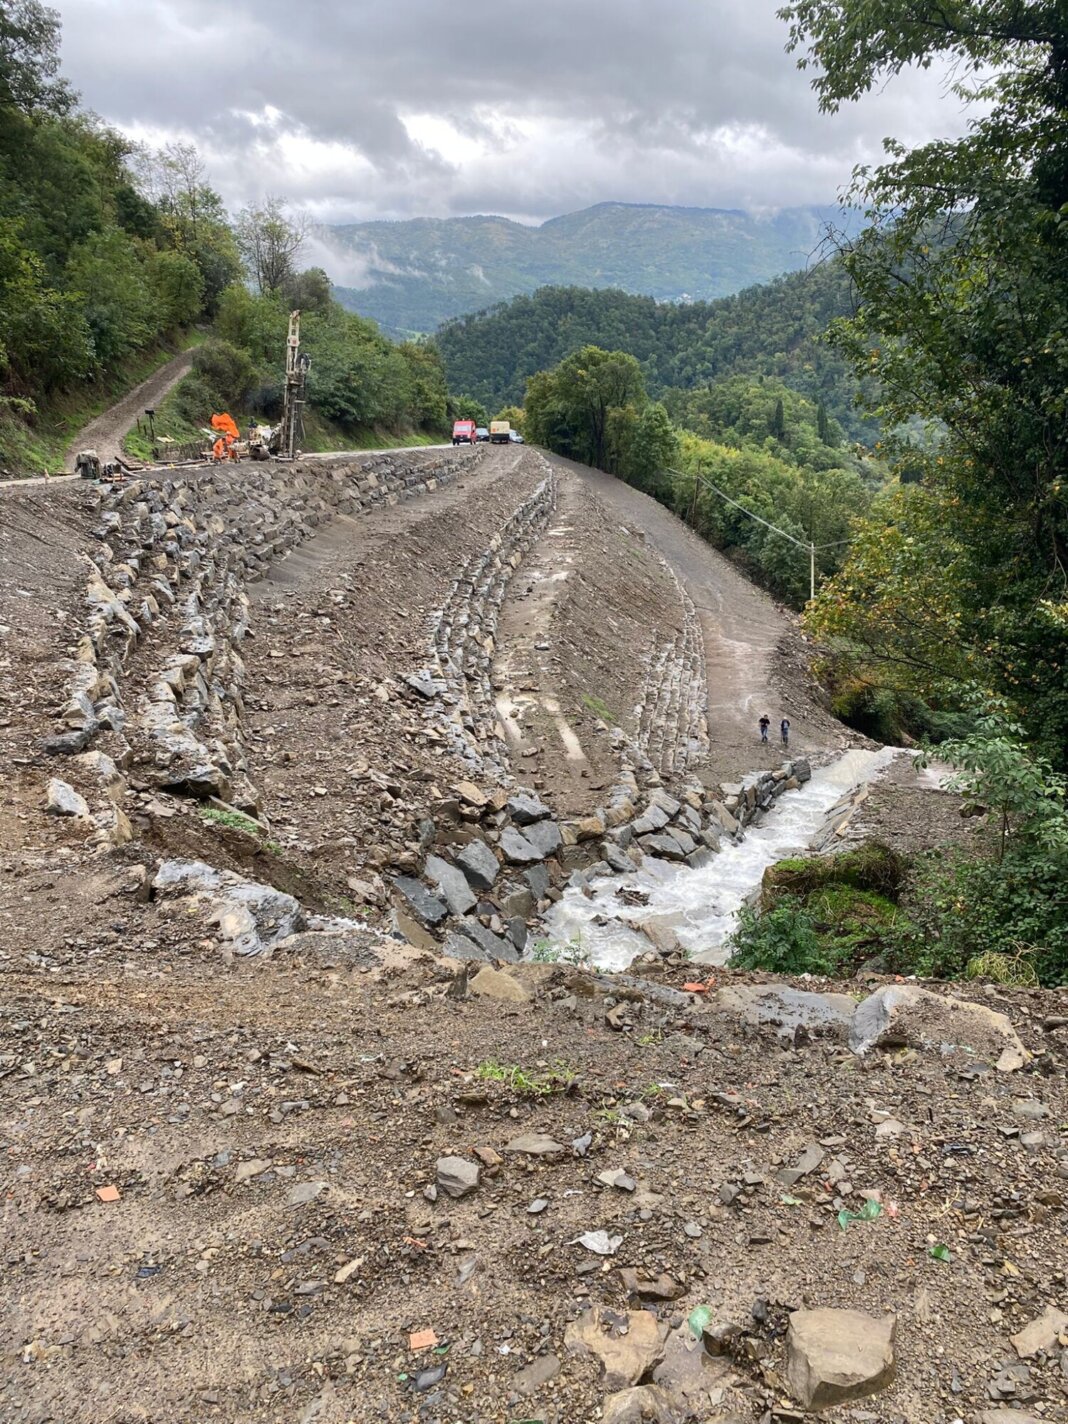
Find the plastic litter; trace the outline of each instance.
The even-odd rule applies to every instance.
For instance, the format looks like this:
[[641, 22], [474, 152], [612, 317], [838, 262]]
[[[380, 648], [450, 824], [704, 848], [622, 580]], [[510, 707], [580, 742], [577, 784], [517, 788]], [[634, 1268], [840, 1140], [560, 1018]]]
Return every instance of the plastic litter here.
[[862, 1221], [866, 1222], [876, 1220], [883, 1212], [882, 1204], [872, 1198], [868, 1198], [859, 1212], [854, 1213], [844, 1208], [839, 1212], [837, 1218], [840, 1228], [846, 1230], [853, 1222]]

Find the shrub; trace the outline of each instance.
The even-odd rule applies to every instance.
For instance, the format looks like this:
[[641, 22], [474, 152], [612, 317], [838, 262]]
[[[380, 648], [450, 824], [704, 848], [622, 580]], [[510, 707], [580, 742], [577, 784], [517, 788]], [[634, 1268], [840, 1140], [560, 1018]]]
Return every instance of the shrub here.
[[732, 969], [760, 970], [789, 975], [808, 973], [830, 976], [839, 973], [842, 956], [834, 945], [821, 938], [810, 915], [798, 905], [784, 904], [761, 914], [751, 907], [743, 907], [739, 915], [739, 925], [730, 942], [732, 953], [729, 963]]

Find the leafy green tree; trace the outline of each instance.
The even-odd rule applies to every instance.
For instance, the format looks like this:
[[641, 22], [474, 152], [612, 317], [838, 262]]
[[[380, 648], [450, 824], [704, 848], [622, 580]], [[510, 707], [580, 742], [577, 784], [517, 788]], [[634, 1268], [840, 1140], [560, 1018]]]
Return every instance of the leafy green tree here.
[[138, 252], [131, 239], [116, 227], [95, 232], [72, 251], [67, 270], [68, 288], [84, 302], [85, 317], [92, 335], [94, 359], [98, 369], [106, 369], [146, 344], [159, 328], [152, 291]]
[[490, 418], [486, 406], [472, 396], [457, 396], [451, 398], [450, 405], [454, 420], [473, 420], [478, 427], [488, 428]]
[[621, 472], [627, 480], [645, 489], [651, 489], [658, 474], [674, 463], [678, 453], [679, 443], [678, 436], [663, 405], [659, 403], [650, 403], [642, 411], [637, 420], [626, 466]]
[[45, 393], [89, 373], [93, 360], [92, 338], [79, 298], [55, 290], [48, 284], [42, 261], [23, 244], [20, 223], [10, 218], [0, 218], [0, 382], [21, 392]]
[[602, 468], [607, 468], [610, 411], [632, 404], [645, 405], [646, 397], [640, 366], [635, 358], [621, 351], [605, 351], [591, 344], [568, 356], [543, 382], [530, 382], [524, 407], [532, 438], [562, 453]]
[[286, 284], [284, 294], [287, 305], [292, 309], [323, 314], [328, 311], [332, 298], [332, 287], [328, 276], [322, 268], [311, 268], [293, 276]]
[[204, 281], [197, 263], [183, 253], [172, 250], [164, 250], [153, 255], [149, 268], [149, 277], [155, 296], [160, 327], [165, 330], [191, 323], [198, 317], [202, 309]]
[[58, 78], [60, 22], [56, 11], [34, 0], [5, 0], [0, 7], [0, 110], [11, 107], [26, 112], [43, 109], [56, 113], [66, 113], [76, 100], [66, 81]]
[[[914, 610], [929, 646], [965, 650], [978, 683], [1018, 708], [1028, 730], [1061, 768], [1068, 764], [1068, 306], [1068, 56], [1061, 0], [964, 0], [948, 8], [902, 7], [891, 0], [802, 0], [779, 12], [791, 22], [791, 45], [806, 48], [821, 108], [833, 110], [908, 66], [943, 55], [958, 66], [960, 97], [978, 106], [967, 135], [955, 142], [938, 141], [910, 152], [891, 142], [889, 163], [857, 177], [858, 192], [868, 203], [870, 226], [843, 258], [862, 300], [856, 315], [837, 329], [838, 348], [876, 385], [883, 423], [894, 427], [917, 415], [940, 424], [946, 437], [924, 472], [924, 487], [939, 522], [925, 531], [926, 557], [943, 568], [937, 614], [920, 615], [921, 591], [935, 582], [910, 554], [892, 523], [881, 523], [840, 576], [855, 611], [835, 615], [841, 632], [860, 637], [884, 624], [875, 654], [889, 667], [914, 666], [917, 630], [907, 613]], [[912, 588], [894, 588], [879, 573], [878, 540], [884, 539], [912, 577]]]

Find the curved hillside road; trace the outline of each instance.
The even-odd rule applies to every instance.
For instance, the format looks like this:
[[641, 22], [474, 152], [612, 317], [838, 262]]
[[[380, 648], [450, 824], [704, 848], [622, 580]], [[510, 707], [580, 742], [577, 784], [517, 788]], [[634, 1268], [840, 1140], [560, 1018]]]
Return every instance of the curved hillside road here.
[[[710, 780], [732, 780], [762, 765], [775, 766], [782, 761], [777, 729], [783, 715], [792, 721], [791, 748], [810, 753], [842, 748], [857, 739], [813, 700], [811, 684], [798, 660], [782, 648], [798, 638], [794, 624], [772, 601], [682, 521], [650, 497], [603, 472], [552, 456], [554, 463], [578, 475], [596, 495], [616, 509], [628, 526], [641, 530], [672, 567], [698, 610], [704, 639], [707, 671]], [[772, 721], [772, 740], [766, 748], [760, 744], [757, 722], [765, 711]]]
[[128, 393], [118, 402], [93, 420], [80, 431], [66, 451], [66, 467], [73, 471], [75, 454], [82, 449], [94, 449], [104, 463], [122, 455], [122, 440], [146, 409], [155, 407], [192, 368], [192, 350], [187, 350], [174, 357]]

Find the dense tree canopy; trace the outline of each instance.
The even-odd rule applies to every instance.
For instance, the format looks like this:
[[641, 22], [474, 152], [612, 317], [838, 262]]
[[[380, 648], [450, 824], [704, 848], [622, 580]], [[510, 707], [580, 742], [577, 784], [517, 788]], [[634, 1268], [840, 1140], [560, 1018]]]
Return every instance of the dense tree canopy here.
[[850, 281], [841, 263], [831, 261], [715, 302], [667, 303], [614, 290], [549, 287], [478, 314], [447, 323], [437, 336], [452, 387], [469, 392], [489, 406], [522, 399], [526, 381], [539, 371], [549, 369], [586, 344], [628, 353], [638, 359], [649, 394], [671, 403], [670, 391], [699, 392], [731, 375], [774, 376], [815, 403], [822, 402], [849, 438], [869, 443], [878, 437], [878, 425], [855, 409], [857, 382], [843, 357], [829, 348], [822, 337], [830, 321], [853, 312]]
[[[916, 614], [924, 605], [924, 639], [937, 653], [932, 689], [963, 658], [975, 683], [1007, 698], [1058, 765], [1068, 764], [1068, 160], [1068, 30], [1060, 1], [900, 5], [885, 0], [805, 1], [780, 12], [791, 21], [792, 44], [807, 47], [822, 107], [833, 108], [905, 66], [945, 52], [975, 76], [970, 96], [982, 102], [968, 133], [961, 141], [935, 143], [910, 152], [891, 144], [888, 164], [857, 176], [872, 224], [843, 260], [862, 297], [858, 313], [838, 329], [839, 348], [877, 384], [882, 416], [891, 425], [915, 414], [940, 422], [946, 438], [923, 462], [923, 496], [879, 506], [880, 522], [821, 601], [815, 626], [855, 638], [892, 676], [897, 668], [916, 678]], [[945, 588], [931, 605], [921, 589], [941, 563]]]

